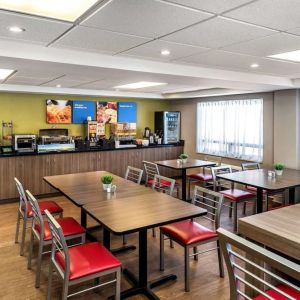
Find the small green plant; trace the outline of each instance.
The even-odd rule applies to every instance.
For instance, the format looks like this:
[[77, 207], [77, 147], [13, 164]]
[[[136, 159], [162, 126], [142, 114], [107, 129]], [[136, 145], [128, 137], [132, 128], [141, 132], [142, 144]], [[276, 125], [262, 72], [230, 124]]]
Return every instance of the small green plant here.
[[280, 170], [284, 170], [285, 165], [282, 163], [278, 163], [274, 164], [274, 166], [275, 170], [282, 171]]
[[187, 159], [188, 157], [188, 155], [184, 153], [180, 154], [179, 158], [182, 159]]
[[101, 179], [102, 183], [105, 184], [111, 184], [113, 180], [113, 177], [110, 175], [104, 175], [106, 176], [102, 176]]

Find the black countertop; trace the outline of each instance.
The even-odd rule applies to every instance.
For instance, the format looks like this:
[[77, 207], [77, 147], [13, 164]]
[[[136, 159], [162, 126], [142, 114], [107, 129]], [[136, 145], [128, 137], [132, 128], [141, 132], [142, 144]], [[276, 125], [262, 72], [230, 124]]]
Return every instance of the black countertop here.
[[4, 154], [0, 154], [0, 158], [10, 157], [29, 156], [34, 156], [38, 155], [39, 156], [43, 155], [56, 154], [60, 154], [79, 153], [94, 152], [113, 151], [134, 150], [140, 149], [157, 148], [172, 147], [183, 146], [183, 144], [163, 144], [159, 145], [155, 144], [154, 145], [150, 145], [146, 147], [141, 146], [143, 147], [122, 148], [109, 148], [111, 149], [101, 148], [81, 149], [76, 149], [72, 151], [59, 151], [43, 152], [39, 153], [35, 151], [36, 152], [27, 152], [22, 153], [14, 152]]

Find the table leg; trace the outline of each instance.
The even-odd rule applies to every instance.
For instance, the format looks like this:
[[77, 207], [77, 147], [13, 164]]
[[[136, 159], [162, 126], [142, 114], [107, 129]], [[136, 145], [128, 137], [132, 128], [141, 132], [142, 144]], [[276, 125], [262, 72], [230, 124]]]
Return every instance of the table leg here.
[[289, 204], [295, 204], [295, 188], [290, 188], [289, 191]]
[[257, 213], [262, 213], [263, 211], [263, 189], [261, 188], [257, 188], [257, 195], [256, 210]]
[[110, 249], [110, 231], [108, 230], [104, 227], [103, 230], [103, 244], [109, 251]]
[[186, 201], [187, 200], [186, 197], [186, 169], [182, 169], [182, 200]]
[[87, 226], [87, 215], [85, 210], [81, 207], [81, 227], [82, 225], [85, 229]]

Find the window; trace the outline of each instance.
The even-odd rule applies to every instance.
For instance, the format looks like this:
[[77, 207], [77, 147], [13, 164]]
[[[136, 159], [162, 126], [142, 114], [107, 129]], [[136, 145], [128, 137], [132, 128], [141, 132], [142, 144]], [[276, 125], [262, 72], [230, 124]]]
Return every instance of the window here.
[[250, 100], [237, 100], [221, 101], [199, 102], [197, 108], [197, 152], [216, 155], [255, 161], [261, 162], [263, 158], [263, 99], [252, 99]]

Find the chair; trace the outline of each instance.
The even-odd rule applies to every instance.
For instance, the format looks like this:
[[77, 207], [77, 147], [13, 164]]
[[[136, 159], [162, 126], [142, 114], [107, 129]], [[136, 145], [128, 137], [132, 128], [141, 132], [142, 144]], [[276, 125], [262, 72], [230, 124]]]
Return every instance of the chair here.
[[[300, 299], [300, 287], [290, 282], [290, 279], [284, 279], [280, 273], [300, 281], [300, 265], [291, 261], [249, 241], [229, 232], [222, 228], [218, 228], [219, 241], [228, 271], [230, 284], [230, 300], [243, 299], [249, 299], [260, 300], [269, 299], [276, 300], [287, 299], [291, 300]], [[253, 293], [259, 294], [254, 297], [248, 294]], [[251, 258], [255, 258], [255, 261]]]
[[[154, 163], [146, 161], [143, 161], [143, 164], [145, 171], [146, 176], [145, 181], [145, 186], [149, 186], [150, 185], [152, 187], [153, 182], [155, 174], [156, 175], [160, 175], [159, 168], [158, 170], [158, 165]], [[177, 198], [179, 198], [179, 185], [175, 180], [175, 186], [177, 190]]]
[[[204, 187], [213, 186], [212, 179], [213, 181], [212, 175], [210, 171], [210, 167], [203, 167], [202, 170], [202, 172], [191, 174], [187, 176], [188, 182], [188, 197], [190, 200], [190, 190], [191, 182], [200, 182], [202, 183]], [[220, 166], [222, 162], [222, 157], [215, 156], [205, 155], [204, 160], [207, 161], [215, 162], [216, 164], [216, 166]], [[209, 184], [212, 183], [211, 185]]]
[[230, 183], [230, 188], [228, 188], [228, 181], [217, 178], [217, 174], [232, 173], [232, 170], [230, 166], [222, 166], [218, 167], [212, 167], [211, 169], [213, 178], [214, 186], [214, 190], [219, 192], [224, 195], [225, 200], [229, 201], [230, 203], [229, 217], [232, 217], [232, 210], [234, 213], [234, 231], [237, 232], [237, 220], [238, 222], [237, 213], [237, 203], [243, 203], [244, 205], [243, 212], [247, 211], [246, 210], [245, 206], [247, 202], [251, 201], [255, 203], [253, 203], [253, 212], [255, 215], [256, 209], [255, 196], [253, 193], [239, 189], [234, 188], [234, 182]]
[[128, 166], [126, 171], [125, 178], [127, 180], [129, 180], [138, 184], [140, 184], [142, 179], [143, 171], [144, 170], [136, 168], [129, 166]]
[[[163, 226], [160, 227], [160, 270], [164, 271], [164, 236], [166, 236], [180, 245], [184, 247], [185, 265], [185, 290], [187, 293], [190, 289], [190, 270], [189, 261], [190, 257], [194, 257], [195, 260], [198, 260], [198, 255], [213, 250], [217, 249], [219, 266], [220, 277], [224, 277], [223, 263], [216, 230], [219, 226], [220, 222], [220, 216], [223, 200], [223, 195], [203, 187], [195, 186], [194, 195], [192, 200], [192, 204], [201, 206], [207, 209], [207, 215], [203, 217], [211, 221], [215, 228], [212, 230], [205, 227], [193, 220], [186, 220]], [[217, 242], [217, 247], [211, 249], [198, 252], [197, 246], [211, 242]], [[193, 254], [190, 254], [190, 249], [193, 248]]]
[[[243, 171], [250, 170], [255, 170], [260, 169], [260, 164], [258, 163], [242, 163], [241, 166]], [[265, 196], [266, 204], [266, 209], [268, 212], [269, 208], [269, 199], [273, 200], [272, 199], [274, 194], [272, 194], [264, 190], [263, 192]], [[250, 186], [246, 186], [246, 189], [252, 192], [257, 193], [257, 189], [254, 187]], [[284, 190], [282, 193], [282, 198], [284, 199]], [[283, 206], [285, 206], [285, 204], [283, 200]]]
[[[34, 239], [38, 239], [39, 245], [37, 261], [36, 279], [35, 286], [38, 288], [40, 285], [40, 278], [42, 262], [42, 258], [43, 254], [50, 253], [43, 251], [45, 247], [52, 244], [52, 235], [49, 227], [49, 223], [45, 220], [44, 220], [39, 206], [37, 201], [31, 193], [27, 189], [26, 193], [29, 201], [31, 205], [33, 214], [31, 232], [31, 237], [29, 250], [28, 263], [28, 269], [31, 269], [32, 254], [33, 252]], [[65, 239], [69, 240], [79, 238], [81, 239], [81, 243], [85, 243], [85, 236], [86, 230], [74, 219], [70, 217], [65, 218], [58, 218], [56, 222], [61, 226]]]
[[[100, 243], [95, 242], [79, 245], [69, 248], [67, 246], [63, 230], [61, 226], [47, 210], [46, 215], [53, 238], [49, 268], [48, 285], [47, 300], [51, 300], [51, 295], [53, 271], [53, 268], [63, 281], [62, 299], [64, 300], [75, 295], [113, 283], [116, 285], [115, 298], [116, 300], [120, 300], [121, 268], [121, 262], [116, 258], [104, 247]], [[96, 285], [74, 293], [69, 295], [69, 287], [86, 281], [90, 281], [93, 280], [98, 283]], [[115, 279], [99, 284], [99, 278], [108, 274], [115, 274]]]
[[[156, 191], [165, 193], [169, 195], [172, 195], [176, 181], [173, 179], [168, 178], [160, 175], [155, 175], [153, 180], [152, 183], [152, 189]], [[156, 235], [155, 228], [153, 228], [152, 231], [153, 237], [157, 236]], [[173, 247], [173, 243], [170, 243], [170, 246]]]
[[[27, 225], [27, 221], [32, 219], [33, 214], [31, 205], [28, 202], [23, 186], [19, 180], [16, 177], [14, 178], [19, 195], [19, 205], [18, 210], [16, 230], [15, 239], [15, 243], [18, 243], [19, 239], [19, 230], [21, 218], [23, 220], [22, 233], [20, 251], [20, 255], [23, 256], [24, 254], [24, 248], [26, 232]], [[42, 201], [44, 202], [40, 202], [40, 205], [41, 213], [44, 214], [44, 210], [47, 209], [54, 215], [58, 215], [62, 217], [63, 213], [63, 210], [56, 202], [52, 201]]]

